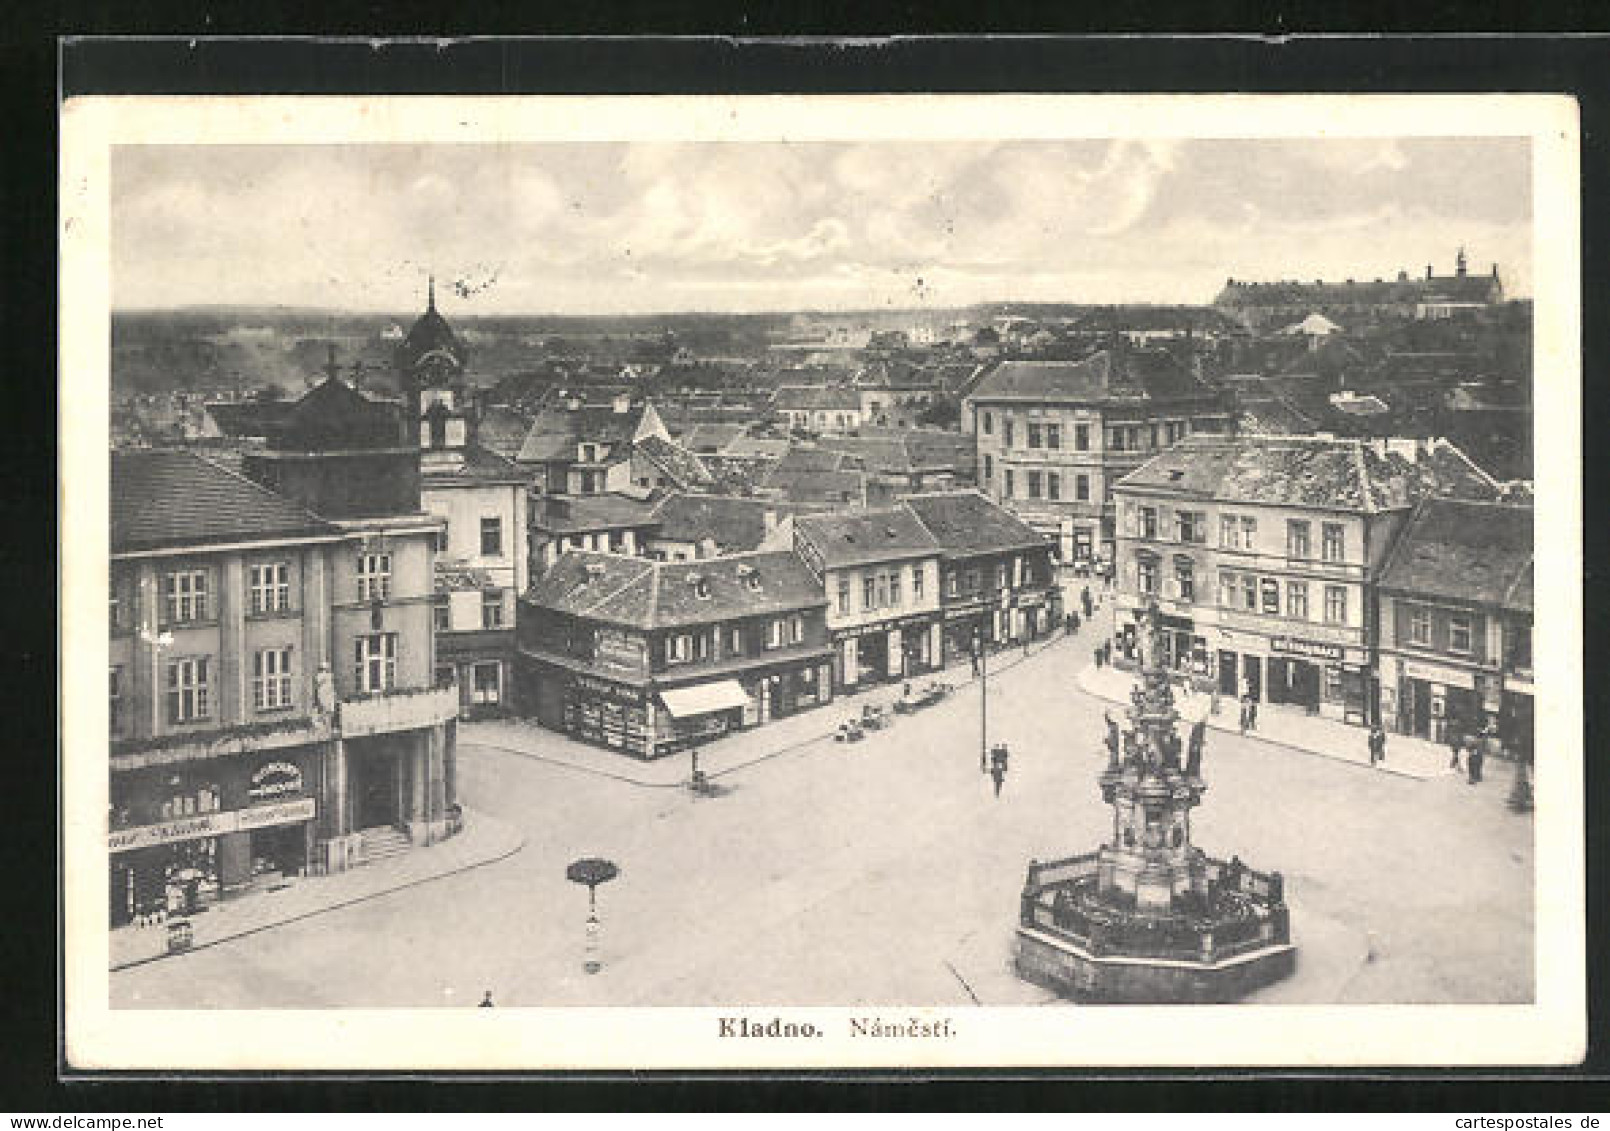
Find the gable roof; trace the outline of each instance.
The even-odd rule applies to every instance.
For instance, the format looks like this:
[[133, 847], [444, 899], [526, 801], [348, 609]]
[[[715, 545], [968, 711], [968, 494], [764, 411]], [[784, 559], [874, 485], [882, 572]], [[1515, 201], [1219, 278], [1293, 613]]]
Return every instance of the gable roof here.
[[777, 494], [790, 501], [801, 503], [844, 504], [862, 505], [866, 500], [867, 488], [867, 476], [865, 472], [853, 469], [826, 471], [785, 469], [779, 464], [768, 473], [758, 486], [758, 491]]
[[[826, 606], [827, 600], [818, 581], [790, 550], [741, 554], [684, 562], [666, 562], [586, 551], [565, 552], [531, 587], [527, 600], [536, 605], [578, 617], [647, 630], [683, 627]], [[706, 596], [699, 596], [701, 581]]]
[[311, 452], [385, 449], [408, 445], [412, 438], [405, 439], [400, 405], [372, 400], [338, 378], [331, 377], [320, 383], [289, 408], [269, 437], [270, 446], [281, 450]]
[[962, 557], [988, 552], [1042, 547], [1048, 544], [1047, 539], [1015, 515], [994, 503], [975, 490], [907, 495], [902, 500], [902, 505], [914, 515], [948, 557]]
[[1434, 498], [1421, 501], [1392, 549], [1382, 573], [1380, 586], [1393, 591], [1527, 612], [1532, 611], [1533, 515], [1532, 506]]
[[872, 511], [797, 516], [795, 520], [796, 537], [807, 543], [819, 554], [824, 566], [828, 568], [936, 555], [940, 552], [940, 545], [911, 510], [903, 506]]
[[336, 535], [339, 528], [288, 499], [236, 473], [185, 450], [112, 451], [109, 497], [111, 553], [115, 554], [167, 548]]
[[496, 406], [484, 410], [477, 424], [476, 431], [477, 441], [486, 448], [509, 460], [515, 460], [520, 453], [532, 422], [530, 417], [511, 408]]
[[1365, 441], [1298, 436], [1222, 436], [1195, 433], [1119, 480], [1116, 488], [1158, 489], [1200, 498], [1274, 506], [1287, 506], [1367, 513], [1406, 509], [1435, 488], [1434, 473], [1393, 452], [1379, 452]]
[[535, 529], [555, 534], [655, 526], [658, 521], [655, 515], [656, 505], [650, 501], [615, 493], [588, 495], [544, 496], [531, 510], [530, 525]]
[[461, 449], [462, 462], [452, 465], [430, 463], [432, 453], [428, 449], [422, 453], [421, 474], [423, 485], [427, 487], [444, 485], [456, 482], [465, 483], [526, 483], [526, 473], [508, 459], [478, 444], [470, 444]]
[[633, 445], [634, 452], [641, 455], [661, 470], [679, 487], [706, 486], [714, 481], [709, 470], [698, 456], [680, 445], [656, 435], [643, 437]]
[[573, 408], [551, 407], [542, 409], [533, 420], [516, 458], [519, 463], [531, 463], [574, 460], [578, 443], [591, 442], [606, 448], [631, 442], [645, 411], [641, 406], [617, 413], [610, 405]]
[[654, 507], [654, 517], [658, 525], [657, 537], [674, 541], [696, 543], [710, 537], [723, 554], [755, 550], [771, 531], [777, 520], [801, 510], [799, 505], [779, 500], [721, 495], [695, 495], [678, 492], [666, 495]]
[[976, 402], [1001, 401], [1119, 404], [1213, 399], [1217, 391], [1196, 377], [1169, 353], [1162, 350], [1127, 350], [1120, 354], [1102, 349], [1079, 361], [1003, 361], [982, 378], [969, 396]]

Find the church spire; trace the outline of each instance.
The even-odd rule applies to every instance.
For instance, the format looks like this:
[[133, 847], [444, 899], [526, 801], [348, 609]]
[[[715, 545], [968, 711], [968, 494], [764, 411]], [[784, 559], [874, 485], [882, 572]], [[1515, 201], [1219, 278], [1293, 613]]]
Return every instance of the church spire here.
[[428, 283], [428, 301], [427, 312], [435, 312], [434, 274], [430, 273]]

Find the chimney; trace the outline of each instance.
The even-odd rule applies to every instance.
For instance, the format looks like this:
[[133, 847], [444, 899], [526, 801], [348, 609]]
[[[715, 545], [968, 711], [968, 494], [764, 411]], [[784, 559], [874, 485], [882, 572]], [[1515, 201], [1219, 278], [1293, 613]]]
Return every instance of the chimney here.
[[1433, 278], [1433, 269], [1432, 265], [1428, 264], [1426, 270], [1426, 280], [1429, 281]]
[[777, 514], [775, 510], [768, 508], [763, 511], [763, 517], [764, 531], [768, 535], [774, 531], [777, 525]]
[[325, 370], [329, 379], [334, 380], [339, 380], [339, 370], [336, 357], [337, 351], [336, 346], [333, 342], [328, 344], [328, 358]]
[[630, 410], [631, 402], [631, 394], [622, 392], [615, 395], [612, 400], [612, 411], [617, 414], [624, 414]]
[[1456, 276], [1463, 279], [1467, 274], [1467, 260], [1465, 251], [1462, 246], [1458, 252], [1456, 258]]

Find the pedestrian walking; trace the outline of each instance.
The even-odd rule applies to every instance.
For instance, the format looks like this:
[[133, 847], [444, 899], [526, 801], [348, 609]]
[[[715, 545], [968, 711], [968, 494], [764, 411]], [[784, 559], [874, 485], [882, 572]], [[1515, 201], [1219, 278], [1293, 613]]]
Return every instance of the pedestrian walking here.
[[1085, 618], [1088, 619], [1092, 613], [1092, 599], [1088, 584], [1082, 588], [1081, 595], [1081, 603]]
[[981, 675], [981, 647], [976, 642], [971, 652], [971, 672], [974, 677]]
[[1077, 632], [1081, 625], [1081, 621], [1078, 611], [1069, 612], [1070, 632]]
[[1370, 763], [1373, 768], [1385, 759], [1385, 735], [1378, 723], [1371, 728], [1368, 737], [1368, 744]]
[[993, 782], [994, 796], [999, 798], [1008, 767], [1008, 749], [1003, 743], [992, 748], [990, 759], [990, 775]]
[[1461, 767], [1460, 762], [1460, 756], [1463, 740], [1458, 728], [1450, 724], [1447, 730], [1447, 740], [1451, 753], [1449, 765], [1450, 770], [1458, 771]]
[[1210, 715], [1217, 716], [1220, 714], [1221, 694], [1220, 690], [1216, 684], [1211, 691], [1210, 696]]
[[1249, 730], [1257, 730], [1257, 718], [1259, 705], [1256, 697], [1249, 694], [1248, 699], [1249, 710], [1248, 721], [1248, 726]]
[[1239, 702], [1238, 726], [1241, 734], [1245, 735], [1248, 729], [1249, 709], [1249, 698], [1244, 696]]
[[492, 994], [490, 990], [485, 990], [483, 996], [483, 998], [479, 1004], [478, 1008], [490, 1008], [494, 1007], [494, 1003], [492, 999]]
[[1485, 755], [1479, 743], [1471, 743], [1466, 751], [1466, 760], [1468, 772], [1468, 784], [1479, 784], [1482, 780], [1482, 770]]

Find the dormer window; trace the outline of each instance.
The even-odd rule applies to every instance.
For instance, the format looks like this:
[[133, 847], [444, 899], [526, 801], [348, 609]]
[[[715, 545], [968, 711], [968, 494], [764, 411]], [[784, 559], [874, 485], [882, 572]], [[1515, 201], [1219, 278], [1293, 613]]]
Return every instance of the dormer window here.
[[737, 566], [736, 573], [751, 591], [759, 591], [761, 587], [760, 577], [755, 567], [746, 563]]
[[700, 599], [708, 599], [711, 594], [708, 579], [702, 575], [690, 575], [688, 581], [694, 592], [696, 597]]

